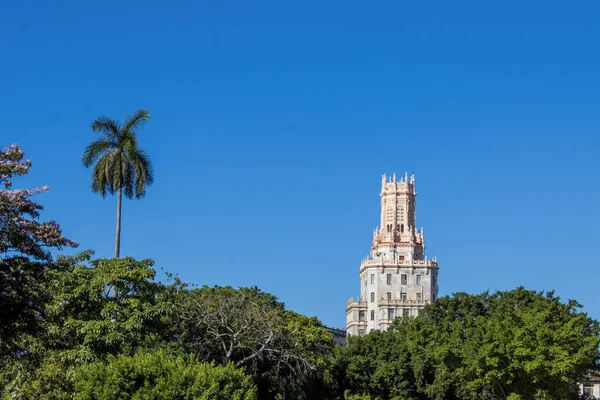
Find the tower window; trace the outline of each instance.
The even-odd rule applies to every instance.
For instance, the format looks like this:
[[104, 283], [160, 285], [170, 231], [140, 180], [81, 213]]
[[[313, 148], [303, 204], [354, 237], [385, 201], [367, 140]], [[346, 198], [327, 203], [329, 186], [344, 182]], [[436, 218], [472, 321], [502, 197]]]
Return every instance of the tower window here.
[[401, 283], [402, 285], [406, 285], [407, 283], [407, 274], [402, 274], [401, 277]]
[[391, 274], [387, 274], [387, 284], [390, 285], [391, 285], [392, 281], [392, 276]]
[[400, 232], [404, 232], [404, 226], [402, 223], [400, 226]]
[[420, 303], [422, 299], [422, 295], [421, 293], [417, 293], [417, 302]]
[[393, 320], [394, 318], [394, 309], [388, 309], [388, 318], [389, 320]]
[[437, 277], [436, 275], [432, 275], [432, 285], [434, 289], [437, 287]]
[[365, 334], [365, 330], [363, 329], [359, 329], [358, 332], [358, 336], [363, 336]]
[[391, 300], [392, 298], [392, 294], [391, 292], [387, 292], [387, 300]]
[[410, 310], [408, 309], [403, 309], [403, 316], [406, 317], [410, 315]]
[[365, 311], [359, 311], [359, 321], [365, 321]]
[[370, 294], [370, 299], [371, 303], [374, 303], [375, 299], [375, 294], [376, 293], [372, 292]]
[[374, 321], [375, 319], [375, 312], [376, 311], [372, 310], [371, 309], [370, 316], [371, 321]]
[[407, 299], [407, 293], [402, 293], [401, 295], [401, 299], [404, 301], [408, 300]]
[[373, 285], [375, 280], [375, 275], [373, 274], [370, 275], [371, 285]]
[[421, 285], [421, 276], [422, 275], [418, 274], [416, 276], [416, 283], [417, 285]]

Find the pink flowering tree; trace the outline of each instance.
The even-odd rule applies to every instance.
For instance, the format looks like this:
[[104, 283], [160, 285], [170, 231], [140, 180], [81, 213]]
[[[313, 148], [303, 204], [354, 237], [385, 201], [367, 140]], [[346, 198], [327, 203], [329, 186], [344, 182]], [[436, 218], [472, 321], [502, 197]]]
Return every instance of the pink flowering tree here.
[[46, 186], [34, 189], [13, 189], [13, 178], [27, 174], [31, 166], [30, 160], [24, 159], [24, 152], [14, 144], [0, 150], [0, 355], [14, 350], [21, 334], [35, 331], [42, 319], [45, 301], [43, 288], [45, 280], [45, 269], [52, 266], [53, 258], [50, 250], [54, 248], [59, 250], [65, 246], [76, 247], [77, 243], [64, 237], [59, 226], [55, 221], [41, 222], [39, 218], [43, 207], [31, 199], [35, 196], [50, 189]]

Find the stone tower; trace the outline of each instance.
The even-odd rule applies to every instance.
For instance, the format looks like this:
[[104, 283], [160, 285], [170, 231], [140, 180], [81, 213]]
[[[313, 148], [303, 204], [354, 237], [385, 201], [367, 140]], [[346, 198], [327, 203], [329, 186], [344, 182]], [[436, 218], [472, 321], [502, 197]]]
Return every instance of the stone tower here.
[[425, 249], [423, 228], [417, 231], [415, 204], [416, 195], [414, 174], [409, 178], [407, 173], [404, 178], [396, 179], [395, 173], [391, 178], [382, 177], [381, 202], [381, 216], [380, 227], [375, 229], [370, 254], [360, 264], [360, 296], [358, 300], [350, 299], [347, 304], [347, 333], [353, 335], [363, 335], [374, 329], [386, 330], [396, 316], [416, 316], [420, 308], [436, 299], [438, 291], [438, 265], [436, 259], [428, 260], [425, 254]]

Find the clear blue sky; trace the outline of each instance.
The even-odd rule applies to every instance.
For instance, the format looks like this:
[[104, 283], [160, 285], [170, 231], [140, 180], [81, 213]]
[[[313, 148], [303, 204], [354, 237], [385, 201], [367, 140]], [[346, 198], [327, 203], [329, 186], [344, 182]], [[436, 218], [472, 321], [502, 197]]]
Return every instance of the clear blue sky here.
[[16, 181], [16, 186], [51, 186], [51, 192], [37, 199], [47, 207], [43, 218], [58, 220], [67, 235], [104, 258], [113, 256], [116, 199], [93, 196], [89, 190], [90, 171], [80, 165], [81, 151], [94, 137], [88, 126], [100, 114], [122, 119], [125, 109], [148, 108], [152, 118], [138, 139], [153, 158], [157, 181], [143, 201], [124, 203], [122, 254], [155, 259], [157, 267], [179, 274], [183, 280], [197, 284], [245, 286], [254, 285], [274, 294], [296, 311], [319, 316], [326, 324], [344, 326], [346, 301], [359, 293], [358, 262], [368, 253], [374, 227], [378, 224], [381, 174], [415, 172], [417, 181], [417, 223], [425, 228], [428, 255], [439, 257], [441, 294], [515, 288], [554, 289], [560, 297], [578, 299], [592, 316], [599, 318], [600, 171], [600, 4], [596, 1], [415, 2], [291, 1], [7, 1], [0, 6], [0, 137], [3, 144], [18, 142], [34, 162], [30, 177]]

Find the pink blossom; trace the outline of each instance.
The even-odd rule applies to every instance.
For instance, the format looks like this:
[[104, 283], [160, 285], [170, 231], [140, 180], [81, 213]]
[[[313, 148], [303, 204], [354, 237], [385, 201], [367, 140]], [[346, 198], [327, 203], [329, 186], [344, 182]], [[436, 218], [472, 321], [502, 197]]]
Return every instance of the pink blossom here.
[[27, 174], [31, 165], [30, 160], [24, 160], [24, 153], [16, 143], [0, 150], [0, 231], [9, 233], [0, 235], [0, 253], [6, 253], [10, 252], [45, 260], [51, 259], [51, 253], [45, 248], [52, 247], [61, 248], [65, 246], [76, 247], [78, 243], [63, 236], [60, 227], [55, 221], [41, 222], [37, 220], [43, 207], [31, 200], [32, 196], [49, 190], [48, 186], [32, 189], [11, 189], [13, 177]]

